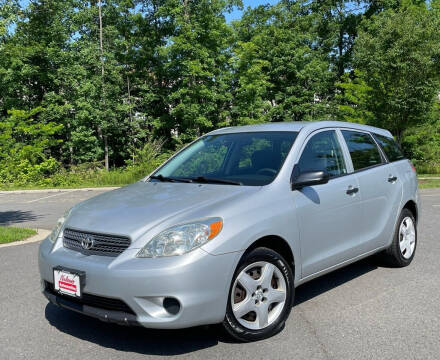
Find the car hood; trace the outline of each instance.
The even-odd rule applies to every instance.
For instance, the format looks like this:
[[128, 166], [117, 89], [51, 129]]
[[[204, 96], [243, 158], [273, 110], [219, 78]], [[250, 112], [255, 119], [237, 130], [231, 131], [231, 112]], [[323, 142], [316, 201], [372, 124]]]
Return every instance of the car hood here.
[[173, 183], [145, 182], [141, 181], [134, 184], [112, 191], [104, 193], [80, 203], [73, 208], [64, 227], [89, 232], [128, 236], [135, 242], [141, 235], [160, 224], [165, 223], [166, 227], [187, 221], [197, 220], [202, 217], [215, 216], [221, 216], [221, 204], [238, 201], [241, 197], [250, 192], [258, 191], [259, 187], [187, 183]]

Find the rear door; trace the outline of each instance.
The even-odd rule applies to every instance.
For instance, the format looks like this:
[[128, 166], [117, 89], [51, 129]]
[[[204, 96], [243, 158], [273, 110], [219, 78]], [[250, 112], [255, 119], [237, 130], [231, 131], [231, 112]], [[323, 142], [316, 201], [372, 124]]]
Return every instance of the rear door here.
[[[415, 199], [418, 185], [416, 173], [411, 164], [405, 157], [402, 151], [393, 138], [373, 133], [373, 137], [380, 146], [387, 159], [392, 165], [395, 170], [393, 172], [394, 176], [398, 177], [397, 181], [402, 182], [402, 198], [408, 198]], [[397, 222], [397, 215], [396, 220]]]
[[303, 278], [338, 264], [357, 255], [355, 247], [358, 242], [358, 230], [361, 214], [359, 196], [356, 190], [358, 186], [357, 179], [354, 174], [350, 174], [346, 162], [346, 157], [341, 146], [342, 139], [335, 129], [330, 130], [326, 129], [312, 133], [305, 142], [298, 163], [294, 166], [301, 172], [325, 170], [331, 177], [327, 184], [305, 187], [300, 190], [292, 192], [297, 210], [300, 234], [302, 266], [302, 274]]
[[359, 184], [359, 191], [362, 210], [362, 221], [359, 225], [359, 252], [364, 253], [376, 249], [387, 244], [394, 231], [394, 226], [400, 204], [402, 193], [402, 184], [392, 164], [388, 162], [370, 133], [356, 130], [344, 130], [341, 131], [350, 155], [355, 175]]

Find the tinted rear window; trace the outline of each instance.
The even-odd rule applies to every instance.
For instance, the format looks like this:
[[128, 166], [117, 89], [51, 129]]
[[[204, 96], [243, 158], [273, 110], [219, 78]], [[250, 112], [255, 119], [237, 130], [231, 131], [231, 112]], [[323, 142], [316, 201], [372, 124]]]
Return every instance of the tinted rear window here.
[[397, 144], [394, 140], [394, 139], [384, 136], [376, 134], [373, 134], [374, 137], [378, 143], [379, 143], [387, 157], [390, 162], [401, 160], [405, 158], [401, 150]]
[[355, 171], [366, 168], [381, 164], [382, 162], [382, 158], [378, 148], [372, 137], [369, 134], [355, 131], [346, 130], [342, 130], [342, 133], [347, 144], [351, 157], [353, 165]]

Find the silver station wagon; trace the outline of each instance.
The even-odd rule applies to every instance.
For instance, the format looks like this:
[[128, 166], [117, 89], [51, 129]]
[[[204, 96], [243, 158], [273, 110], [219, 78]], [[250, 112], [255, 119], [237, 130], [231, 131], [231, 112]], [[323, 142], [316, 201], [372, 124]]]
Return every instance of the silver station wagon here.
[[221, 323], [227, 332], [240, 341], [251, 341], [265, 338], [281, 331], [293, 305], [295, 289], [300, 284], [375, 253], [382, 252], [393, 266], [402, 267], [411, 264], [416, 249], [419, 200], [415, 169], [405, 157], [387, 130], [343, 122], [306, 122], [302, 123], [277, 123], [219, 129], [203, 136], [179, 152], [148, 177], [134, 184], [98, 196], [78, 204], [61, 218], [52, 233], [39, 247], [39, 264], [43, 293], [51, 303], [106, 321], [147, 327], [171, 329]]

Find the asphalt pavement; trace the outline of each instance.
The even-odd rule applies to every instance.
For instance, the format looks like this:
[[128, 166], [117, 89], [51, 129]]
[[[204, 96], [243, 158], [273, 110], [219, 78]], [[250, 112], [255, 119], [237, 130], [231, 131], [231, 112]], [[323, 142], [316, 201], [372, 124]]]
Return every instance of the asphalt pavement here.
[[106, 189], [100, 189], [98, 190], [78, 190], [76, 191], [68, 190], [56, 192], [26, 192], [22, 193], [16, 192], [8, 193], [4, 192], [0, 193], [0, 225], [47, 229], [49, 230], [54, 227], [58, 218], [62, 217], [64, 213], [77, 203], [107, 191]]
[[[387, 268], [377, 257], [369, 258], [301, 286], [296, 291], [296, 301], [284, 330], [274, 337], [257, 343], [243, 344], [232, 342], [215, 327], [202, 327], [173, 331], [130, 328], [104, 323], [48, 304], [40, 292], [37, 264], [38, 243], [28, 244], [0, 249], [0, 359], [145, 359], [165, 357], [199, 359], [358, 359], [440, 359], [440, 231], [440, 189], [421, 190], [422, 216], [419, 225], [419, 241], [414, 261], [409, 267], [401, 269]], [[45, 228], [51, 228], [62, 213], [76, 203], [98, 193], [98, 191], [64, 193], [12, 194], [0, 195], [0, 224]]]

